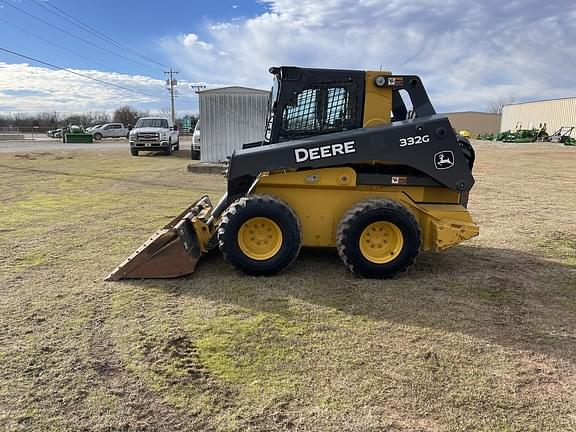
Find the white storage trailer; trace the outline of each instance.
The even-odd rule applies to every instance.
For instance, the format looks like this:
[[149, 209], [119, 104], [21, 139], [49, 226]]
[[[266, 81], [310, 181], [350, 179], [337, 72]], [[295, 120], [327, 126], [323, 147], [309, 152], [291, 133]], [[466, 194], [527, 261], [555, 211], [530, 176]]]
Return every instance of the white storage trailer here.
[[225, 87], [199, 91], [199, 106], [201, 125], [200, 139], [201, 145], [201, 153], [200, 157], [202, 162], [222, 162], [237, 149], [241, 149], [243, 144], [260, 141], [264, 138], [266, 116], [268, 107], [270, 91], [241, 87]]

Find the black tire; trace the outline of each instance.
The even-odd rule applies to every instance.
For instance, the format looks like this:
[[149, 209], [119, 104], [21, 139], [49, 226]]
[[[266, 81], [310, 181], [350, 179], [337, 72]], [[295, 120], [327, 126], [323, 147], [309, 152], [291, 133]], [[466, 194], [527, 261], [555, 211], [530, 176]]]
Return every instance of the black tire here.
[[[350, 208], [343, 216], [337, 228], [336, 244], [338, 253], [342, 261], [352, 272], [368, 278], [391, 278], [406, 270], [409, 266], [413, 264], [420, 251], [421, 241], [421, 231], [415, 216], [404, 206], [398, 202], [386, 199], [370, 199], [358, 203]], [[365, 229], [377, 222], [387, 222], [397, 228], [402, 236], [402, 247], [398, 246], [397, 252], [391, 252], [391, 255], [397, 254], [390, 262], [378, 263], [368, 259], [363, 253], [360, 246], [360, 242]]]
[[133, 156], [137, 156], [139, 155], [139, 151], [137, 150], [131, 150], [131, 155]]
[[[276, 274], [291, 265], [298, 256], [302, 239], [300, 224], [298, 218], [292, 209], [285, 203], [279, 199], [268, 195], [253, 195], [238, 199], [228, 208], [222, 217], [218, 231], [219, 247], [225, 259], [235, 267], [250, 275], [262, 275], [266, 276]], [[273, 221], [279, 228], [282, 234], [280, 249], [271, 258], [258, 260], [250, 257], [242, 250], [239, 241], [239, 233], [241, 228], [245, 223], [254, 218], [265, 218]]]
[[191, 159], [194, 160], [199, 160], [200, 158], [200, 151], [196, 150], [192, 150], [191, 155]]
[[103, 135], [99, 133], [95, 133], [93, 136], [94, 139], [97, 140], [101, 140], [103, 136], [101, 136]]
[[174, 151], [179, 151], [179, 142], [177, 142], [174, 147]]
[[165, 151], [166, 156], [167, 155], [171, 155], [172, 151], [172, 145], [170, 141], [169, 142], [168, 147]]

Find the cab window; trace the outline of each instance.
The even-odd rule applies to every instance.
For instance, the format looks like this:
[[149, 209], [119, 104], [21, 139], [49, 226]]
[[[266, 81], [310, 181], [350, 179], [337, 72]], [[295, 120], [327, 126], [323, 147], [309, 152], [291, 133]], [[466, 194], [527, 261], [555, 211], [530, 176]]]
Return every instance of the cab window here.
[[339, 83], [338, 85], [326, 86], [317, 86], [305, 89], [293, 97], [286, 105], [283, 110], [280, 137], [282, 141], [347, 130], [354, 127], [355, 119], [356, 97], [355, 84]]

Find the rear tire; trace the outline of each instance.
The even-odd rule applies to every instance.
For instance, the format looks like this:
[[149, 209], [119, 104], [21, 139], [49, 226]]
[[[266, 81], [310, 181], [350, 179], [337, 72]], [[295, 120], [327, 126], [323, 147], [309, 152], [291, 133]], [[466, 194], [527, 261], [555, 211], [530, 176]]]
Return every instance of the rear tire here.
[[292, 264], [298, 256], [301, 244], [302, 235], [299, 221], [293, 210], [285, 203], [279, 199], [268, 195], [253, 195], [237, 199], [227, 210], [222, 217], [218, 231], [219, 247], [225, 259], [235, 267], [250, 275], [270, 275], [278, 273]]
[[388, 199], [370, 199], [358, 203], [349, 209], [342, 218], [338, 226], [336, 240], [338, 253], [342, 261], [352, 272], [368, 278], [391, 278], [406, 270], [415, 260], [419, 253], [421, 244], [421, 230], [415, 217], [406, 207], [399, 203]]
[[137, 150], [131, 150], [131, 155], [133, 156], [137, 156], [139, 155], [139, 151]]

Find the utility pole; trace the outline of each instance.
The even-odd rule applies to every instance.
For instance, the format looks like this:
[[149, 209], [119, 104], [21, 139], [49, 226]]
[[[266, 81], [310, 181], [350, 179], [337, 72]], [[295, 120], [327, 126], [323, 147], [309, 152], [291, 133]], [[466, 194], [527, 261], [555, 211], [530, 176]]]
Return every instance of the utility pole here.
[[195, 93], [199, 93], [200, 90], [205, 89], [206, 89], [206, 86], [204, 85], [195, 85], [191, 84], [190, 87], [195, 90]]
[[[200, 84], [190, 84], [190, 87], [194, 90], [196, 94], [199, 94], [200, 91], [204, 89], [206, 89], [206, 85]], [[198, 103], [198, 112], [200, 109], [199, 104], [199, 100]], [[198, 113], [199, 115], [199, 112]]]
[[175, 86], [177, 86], [177, 80], [173, 77], [179, 73], [178, 71], [174, 71], [171, 67], [170, 70], [164, 73], [168, 76], [167, 83], [168, 90], [170, 94], [171, 100], [171, 111], [172, 121], [174, 125], [176, 121], [175, 108]]

